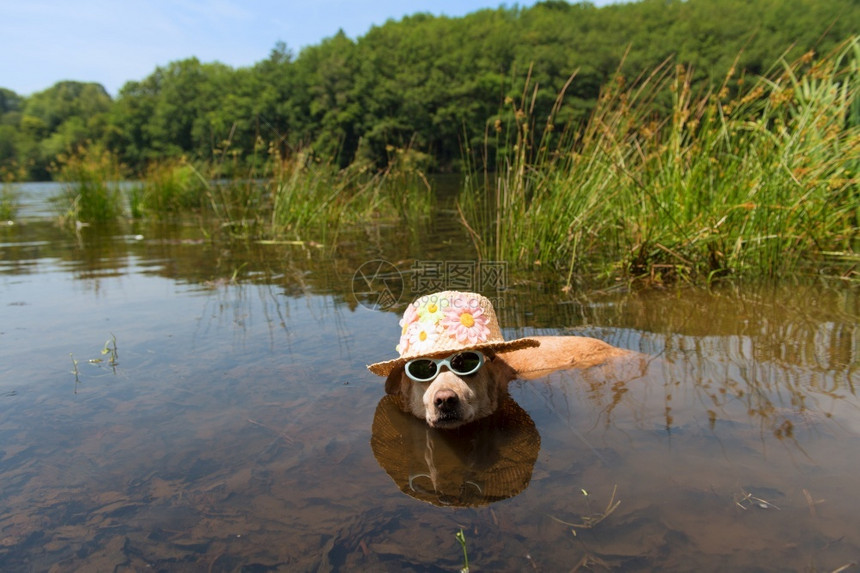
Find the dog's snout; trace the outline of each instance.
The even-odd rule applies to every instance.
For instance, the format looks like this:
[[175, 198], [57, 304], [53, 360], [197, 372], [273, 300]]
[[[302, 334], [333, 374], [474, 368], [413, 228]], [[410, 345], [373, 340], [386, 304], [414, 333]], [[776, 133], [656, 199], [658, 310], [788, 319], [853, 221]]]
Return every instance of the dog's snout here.
[[434, 403], [437, 408], [442, 410], [454, 408], [458, 405], [459, 399], [457, 395], [454, 391], [446, 389], [437, 391], [434, 397]]

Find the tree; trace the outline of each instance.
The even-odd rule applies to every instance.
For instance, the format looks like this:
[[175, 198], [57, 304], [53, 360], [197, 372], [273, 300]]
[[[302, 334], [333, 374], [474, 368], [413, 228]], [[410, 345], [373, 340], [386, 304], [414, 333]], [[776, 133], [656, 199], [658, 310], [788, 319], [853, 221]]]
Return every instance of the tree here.
[[465, 150], [497, 145], [490, 135], [498, 122], [508, 123], [526, 99], [535, 128], [541, 129], [555, 107], [560, 90], [565, 89], [562, 105], [554, 115], [556, 133], [586, 119], [603, 88], [615, 81], [630, 81], [667, 61], [693, 70], [694, 90], [718, 89], [734, 67], [733, 90], [745, 89], [736, 79], [745, 74], [762, 74], [784, 55], [789, 61], [811, 50], [823, 54], [857, 32], [860, 4], [854, 0], [647, 0], [596, 7], [591, 4], [546, 0], [531, 6], [480, 10], [459, 18], [417, 14], [376, 26], [354, 41], [341, 32], [294, 55], [283, 42], [277, 42], [267, 57], [251, 67], [234, 69], [219, 63], [203, 63], [192, 57], [157, 68], [148, 77], [128, 82], [113, 102], [99, 85], [65, 81], [27, 99], [0, 88], [0, 164], [30, 164], [32, 176], [43, 176], [54, 154], [86, 141], [101, 142], [139, 173], [151, 161], [182, 156], [205, 161], [219, 160], [226, 149], [250, 167], [260, 163], [262, 144], [272, 144], [282, 156], [302, 147], [343, 166], [357, 159], [383, 168], [395, 149], [409, 146], [433, 157], [439, 170], [457, 166]]

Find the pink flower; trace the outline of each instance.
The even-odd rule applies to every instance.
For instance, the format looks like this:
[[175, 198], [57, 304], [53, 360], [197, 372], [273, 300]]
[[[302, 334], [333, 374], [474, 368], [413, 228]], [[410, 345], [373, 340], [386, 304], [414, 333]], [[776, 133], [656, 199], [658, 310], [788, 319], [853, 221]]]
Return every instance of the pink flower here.
[[450, 336], [462, 344], [475, 344], [486, 341], [491, 331], [487, 326], [489, 319], [486, 315], [476, 299], [469, 299], [462, 297], [457, 297], [444, 309], [445, 315], [440, 324]]
[[410, 304], [405, 311], [402, 319], [400, 320], [399, 324], [402, 328], [402, 334], [405, 333], [409, 325], [418, 320], [419, 316], [417, 307], [413, 304]]
[[414, 324], [419, 318], [418, 309], [414, 304], [410, 304], [405, 311], [403, 317], [399, 322], [402, 329], [399, 344], [395, 347], [397, 352], [402, 355], [409, 349], [410, 343], [409, 336], [407, 335], [410, 325]]

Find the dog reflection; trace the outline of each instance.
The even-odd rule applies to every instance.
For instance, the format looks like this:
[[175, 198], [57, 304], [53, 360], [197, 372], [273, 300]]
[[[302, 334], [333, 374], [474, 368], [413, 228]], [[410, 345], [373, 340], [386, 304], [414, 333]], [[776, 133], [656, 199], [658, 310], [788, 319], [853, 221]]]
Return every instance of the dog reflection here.
[[540, 447], [540, 438], [534, 423], [527, 413], [507, 395], [501, 396], [493, 412], [472, 423], [453, 430], [432, 428], [414, 416], [399, 396], [387, 395], [378, 404], [373, 423], [371, 445], [377, 461], [403, 492], [412, 497], [439, 506], [481, 506], [517, 495], [528, 486]]

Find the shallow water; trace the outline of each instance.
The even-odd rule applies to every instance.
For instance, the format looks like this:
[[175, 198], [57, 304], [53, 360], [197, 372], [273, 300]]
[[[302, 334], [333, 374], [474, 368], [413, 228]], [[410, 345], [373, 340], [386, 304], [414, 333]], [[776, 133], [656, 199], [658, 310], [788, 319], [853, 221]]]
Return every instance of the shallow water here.
[[[464, 530], [471, 570], [758, 570], [824, 570], [860, 562], [860, 502], [855, 485], [860, 466], [860, 345], [858, 288], [836, 282], [740, 288], [560, 293], [555, 286], [506, 278], [508, 289], [494, 296], [507, 338], [536, 334], [590, 335], [641, 353], [644, 359], [613, 368], [557, 373], [541, 380], [513, 383], [507, 416], [452, 438], [388, 410], [382, 380], [366, 371], [365, 364], [394, 357], [399, 315], [412, 293], [436, 279], [451, 287], [464, 275], [433, 274], [441, 261], [477, 270], [464, 235], [444, 212], [420, 230], [373, 227], [345, 236], [335, 256], [309, 246], [210, 243], [195, 223], [61, 230], [44, 218], [36, 187], [23, 223], [0, 228], [0, 571], [152, 570], [157, 571], [458, 571], [464, 561], [455, 533]], [[386, 275], [400, 301], [391, 307], [362, 292], [359, 268], [373, 260], [389, 261], [395, 270]], [[435, 492], [427, 477], [432, 469], [450, 473], [444, 493]], [[503, 463], [516, 467], [516, 477], [497, 485]], [[414, 469], [433, 457], [436, 468]], [[408, 445], [401, 459], [392, 444]]]

